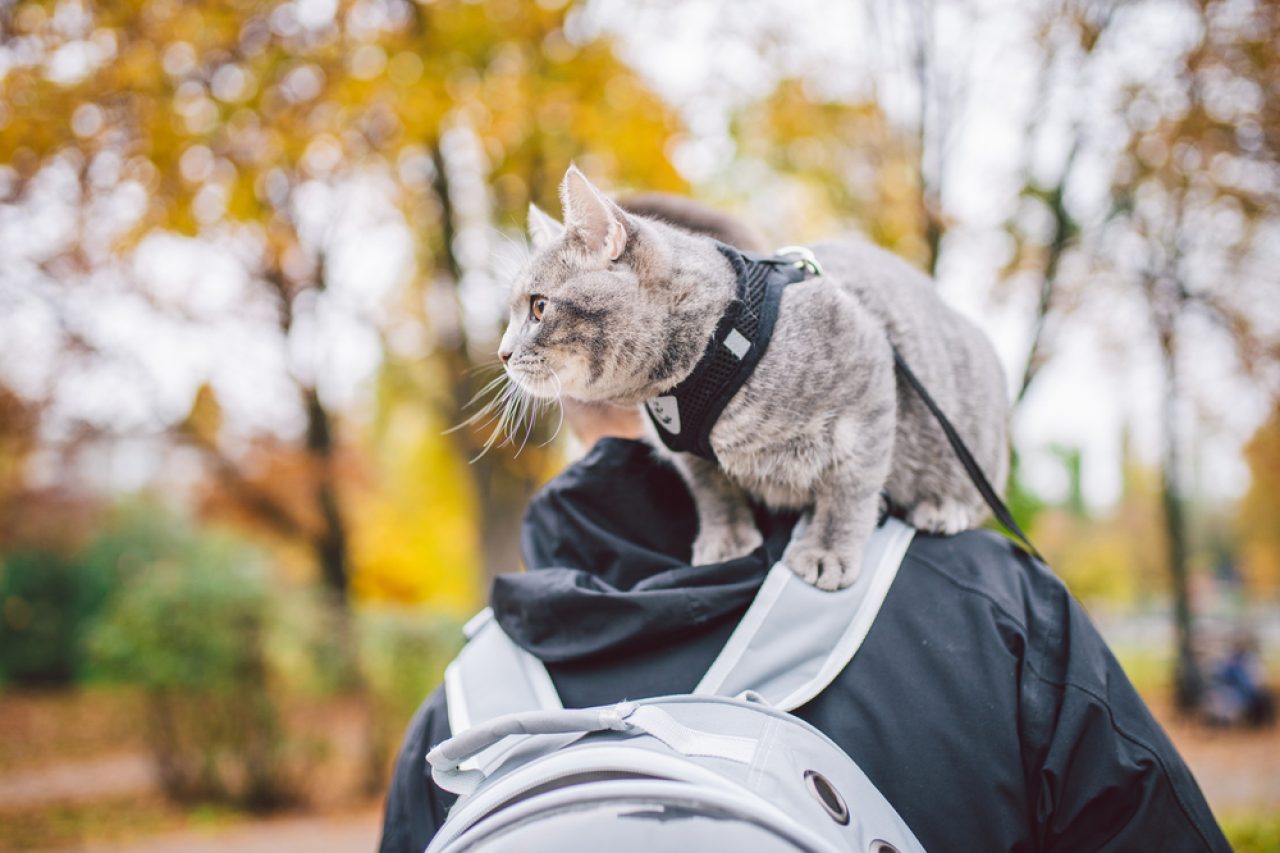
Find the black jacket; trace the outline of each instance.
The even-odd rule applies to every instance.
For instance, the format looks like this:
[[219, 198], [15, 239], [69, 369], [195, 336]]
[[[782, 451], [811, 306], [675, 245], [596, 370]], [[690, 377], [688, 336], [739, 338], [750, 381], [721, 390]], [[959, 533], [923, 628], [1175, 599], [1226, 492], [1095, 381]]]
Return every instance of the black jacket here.
[[[916, 536], [872, 628], [854, 659], [826, 691], [795, 712], [848, 751], [929, 850], [1173, 851], [1229, 849], [1194, 779], [1078, 604], [1051, 572], [993, 532], [975, 531], [951, 537]], [[750, 556], [717, 566], [687, 565], [697, 517], [683, 482], [643, 444], [607, 438], [552, 482], [531, 504], [522, 536], [527, 572], [497, 578], [490, 598], [497, 620], [516, 642], [545, 661], [566, 708], [691, 691], [716, 655], [789, 538], [791, 519], [760, 517], [767, 543]], [[426, 700], [409, 727], [388, 796], [381, 850], [387, 853], [423, 850], [445, 817], [452, 798], [433, 785], [423, 757], [449, 734], [444, 695], [439, 689]]]

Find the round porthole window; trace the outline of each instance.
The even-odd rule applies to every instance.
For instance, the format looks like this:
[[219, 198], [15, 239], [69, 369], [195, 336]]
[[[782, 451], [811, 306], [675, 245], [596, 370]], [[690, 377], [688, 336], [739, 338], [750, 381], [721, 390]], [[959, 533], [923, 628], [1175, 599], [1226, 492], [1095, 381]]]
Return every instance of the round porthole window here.
[[834, 821], [842, 825], [848, 825], [850, 818], [849, 811], [843, 799], [833, 785], [826, 777], [814, 770], [805, 770], [804, 778], [807, 789]]

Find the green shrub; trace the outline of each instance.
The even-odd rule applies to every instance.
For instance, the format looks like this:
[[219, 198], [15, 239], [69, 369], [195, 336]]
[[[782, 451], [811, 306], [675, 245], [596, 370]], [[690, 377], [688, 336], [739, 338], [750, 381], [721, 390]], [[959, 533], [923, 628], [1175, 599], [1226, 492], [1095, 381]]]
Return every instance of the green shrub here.
[[92, 674], [86, 643], [91, 625], [127, 578], [156, 561], [183, 559], [196, 540], [189, 527], [171, 513], [143, 500], [123, 502], [112, 510], [101, 529], [80, 549], [72, 554], [55, 546], [10, 553], [0, 558], [0, 679], [19, 684], [61, 685]]
[[407, 715], [411, 714], [433, 688], [441, 682], [444, 668], [461, 647], [463, 640], [461, 626], [456, 620], [419, 608], [381, 606], [376, 608], [362, 608], [358, 615], [360, 660], [367, 687], [390, 706]]
[[114, 578], [99, 565], [86, 563], [50, 551], [25, 551], [6, 555], [0, 563], [0, 675], [7, 682], [34, 685], [65, 684], [83, 673], [85, 661], [85, 638], [87, 627], [108, 597]]
[[93, 633], [91, 646], [98, 669], [104, 676], [143, 687], [147, 697], [146, 735], [166, 791], [176, 799], [222, 801], [260, 810], [288, 804], [299, 798], [311, 748], [287, 736], [281, 720], [272, 668], [267, 653], [269, 635], [275, 629], [277, 602], [262, 560], [235, 540], [207, 535], [192, 538], [180, 560], [155, 562], [134, 574], [114, 600]]
[[383, 607], [361, 609], [358, 620], [359, 660], [365, 688], [370, 702], [369, 767], [371, 787], [378, 788], [385, 784], [385, 773], [413, 713], [431, 690], [441, 683], [445, 667], [462, 645], [463, 637], [460, 624], [456, 620], [419, 608]]
[[265, 573], [251, 556], [223, 541], [211, 541], [188, 554], [182, 562], [154, 562], [126, 585], [93, 634], [93, 647], [96, 663], [104, 676], [154, 690], [224, 691], [233, 689], [260, 669], [262, 641], [270, 605]]
[[1225, 834], [1233, 849], [1239, 853], [1275, 853], [1280, 850], [1280, 815], [1263, 812], [1255, 815], [1234, 815], [1222, 819], [1221, 824]]

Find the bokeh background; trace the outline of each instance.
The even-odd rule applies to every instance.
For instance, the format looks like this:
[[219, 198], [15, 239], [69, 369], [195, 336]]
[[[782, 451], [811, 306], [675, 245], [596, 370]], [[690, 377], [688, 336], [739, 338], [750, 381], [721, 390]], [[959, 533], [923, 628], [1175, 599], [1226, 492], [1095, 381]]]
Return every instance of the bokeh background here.
[[782, 245], [858, 228], [936, 276], [941, 297], [977, 321], [994, 339], [1008, 372], [1016, 461], [1011, 501], [1033, 538], [1097, 622], [1189, 761], [1239, 849], [1280, 849], [1280, 745], [1275, 728], [1240, 726], [1215, 698], [1230, 649], [1245, 649], [1256, 680], [1277, 682], [1280, 636], [1280, 7], [1268, 0], [756, 0], [752, 2], [439, 0], [0, 0], [0, 849], [368, 849], [377, 837], [377, 805], [402, 728], [461, 640], [457, 626], [481, 604], [489, 575], [518, 569], [517, 526], [527, 497], [581, 448], [542, 422], [521, 451], [502, 446], [472, 462], [489, 433], [478, 425], [446, 434], [493, 373], [506, 283], [524, 255], [523, 214], [530, 200], [556, 212], [556, 183], [571, 160], [607, 189], [678, 191], [736, 212]]

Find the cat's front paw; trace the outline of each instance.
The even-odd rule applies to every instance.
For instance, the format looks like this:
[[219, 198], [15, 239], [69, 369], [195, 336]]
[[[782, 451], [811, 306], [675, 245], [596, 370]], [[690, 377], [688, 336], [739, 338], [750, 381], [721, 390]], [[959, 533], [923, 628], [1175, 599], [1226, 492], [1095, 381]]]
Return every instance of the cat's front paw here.
[[726, 562], [749, 554], [763, 543], [763, 537], [754, 525], [722, 525], [700, 530], [693, 544], [692, 555], [692, 565], [705, 565]]
[[846, 588], [855, 582], [861, 571], [861, 563], [850, 555], [794, 541], [785, 551], [782, 560], [789, 569], [807, 583], [821, 589], [830, 591]]

